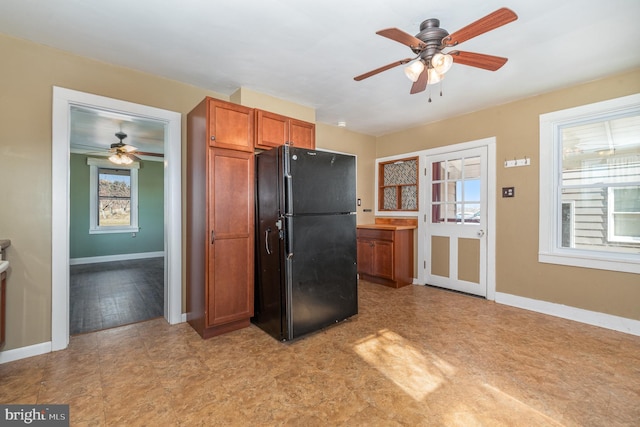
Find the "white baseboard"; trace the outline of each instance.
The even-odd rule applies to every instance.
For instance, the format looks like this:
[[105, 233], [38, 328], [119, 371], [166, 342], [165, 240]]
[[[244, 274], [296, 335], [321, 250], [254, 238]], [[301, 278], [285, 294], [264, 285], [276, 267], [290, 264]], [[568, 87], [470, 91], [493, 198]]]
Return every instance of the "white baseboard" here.
[[527, 298], [499, 292], [496, 291], [495, 302], [532, 311], [583, 323], [617, 331], [634, 335], [640, 336], [640, 321], [607, 314], [549, 302]]
[[44, 354], [52, 352], [52, 342], [45, 342], [29, 346], [4, 351], [0, 351], [0, 364], [6, 363], [26, 358]]
[[164, 257], [165, 255], [164, 251], [159, 251], [155, 252], [147, 252], [141, 253], [123, 254], [113, 255], [92, 257], [78, 258], [74, 258], [69, 260], [69, 265], [75, 265], [119, 261], [138, 259], [154, 258], [159, 257]]

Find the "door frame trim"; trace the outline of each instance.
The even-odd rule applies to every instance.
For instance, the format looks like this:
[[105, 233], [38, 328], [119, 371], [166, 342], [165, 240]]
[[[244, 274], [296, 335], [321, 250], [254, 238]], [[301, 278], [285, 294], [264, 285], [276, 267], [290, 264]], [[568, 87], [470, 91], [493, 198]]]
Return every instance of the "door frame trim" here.
[[182, 309], [182, 281], [181, 156], [181, 113], [171, 111], [54, 86], [53, 91], [52, 122], [52, 229], [51, 242], [52, 246], [51, 271], [51, 342], [52, 352], [66, 348], [69, 342], [69, 237], [70, 189], [69, 185], [70, 153], [70, 109], [72, 105], [78, 105], [122, 113], [165, 122], [164, 161], [164, 209], [165, 291], [164, 317], [171, 324], [183, 322]]
[[[429, 149], [418, 152], [420, 163], [420, 170], [424, 171], [427, 166], [427, 157], [475, 148], [487, 147], [487, 220], [486, 229], [487, 252], [486, 279], [487, 287], [486, 300], [495, 300], [496, 290], [496, 277], [495, 273], [496, 261], [496, 203], [497, 199], [496, 192], [496, 170], [497, 166], [496, 155], [496, 137], [487, 138]], [[427, 180], [426, 171], [420, 175], [420, 200], [418, 228], [418, 283], [426, 284], [426, 272], [425, 263], [427, 262], [424, 243], [426, 238], [426, 218], [428, 206], [429, 194], [427, 190]]]

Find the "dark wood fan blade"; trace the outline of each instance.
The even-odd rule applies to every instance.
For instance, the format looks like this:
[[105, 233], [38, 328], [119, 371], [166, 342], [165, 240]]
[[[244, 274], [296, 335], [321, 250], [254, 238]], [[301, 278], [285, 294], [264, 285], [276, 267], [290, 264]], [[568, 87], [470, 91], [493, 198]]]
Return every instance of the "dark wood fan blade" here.
[[507, 58], [483, 54], [461, 51], [453, 51], [448, 54], [452, 55], [454, 62], [464, 65], [476, 67], [492, 71], [496, 71], [500, 68], [507, 62]]
[[442, 44], [445, 46], [453, 46], [509, 23], [517, 19], [517, 15], [511, 10], [507, 8], [501, 8], [486, 16], [449, 35], [442, 40]]
[[164, 157], [164, 155], [163, 153], [145, 152], [140, 151], [136, 151], [135, 154], [140, 155], [147, 156], [160, 157]]
[[142, 161], [142, 159], [141, 159], [137, 156], [131, 153], [127, 153], [126, 156], [127, 156], [133, 160], [134, 161]]
[[376, 32], [376, 34], [383, 36], [408, 46], [413, 50], [422, 50], [427, 46], [421, 40], [397, 28], [388, 28]]
[[417, 81], [413, 83], [412, 88], [411, 86], [410, 94], [413, 94], [421, 92], [425, 90], [428, 82], [428, 70], [426, 67], [421, 74], [419, 76]]
[[410, 62], [413, 58], [405, 58], [405, 59], [394, 62], [365, 73], [358, 76], [354, 77], [354, 80], [359, 81], [367, 78], [387, 70]]

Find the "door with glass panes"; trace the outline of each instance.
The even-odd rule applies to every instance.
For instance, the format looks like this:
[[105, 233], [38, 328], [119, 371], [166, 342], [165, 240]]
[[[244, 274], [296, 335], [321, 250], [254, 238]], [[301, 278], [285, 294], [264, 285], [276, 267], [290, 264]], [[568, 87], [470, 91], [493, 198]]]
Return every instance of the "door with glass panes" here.
[[425, 246], [426, 262], [426, 283], [432, 285], [486, 297], [487, 289], [487, 146], [435, 155], [427, 157], [427, 192], [428, 202]]

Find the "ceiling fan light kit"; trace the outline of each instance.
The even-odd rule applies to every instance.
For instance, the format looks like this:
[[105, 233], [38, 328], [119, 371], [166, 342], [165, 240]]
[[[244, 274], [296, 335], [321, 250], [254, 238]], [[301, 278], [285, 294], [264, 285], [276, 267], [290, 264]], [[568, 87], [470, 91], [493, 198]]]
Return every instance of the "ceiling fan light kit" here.
[[125, 154], [120, 153], [116, 153], [109, 157], [108, 160], [115, 164], [122, 165], [128, 165], [132, 163], [133, 163], [133, 159], [132, 159], [128, 156]]
[[414, 94], [424, 91], [429, 84], [435, 84], [441, 81], [454, 62], [495, 72], [507, 62], [507, 58], [456, 50], [448, 52], [442, 52], [446, 48], [451, 47], [504, 25], [517, 19], [517, 15], [511, 10], [507, 8], [501, 8], [451, 34], [446, 30], [440, 27], [440, 20], [433, 18], [423, 21], [420, 26], [420, 31], [415, 37], [397, 28], [389, 28], [378, 31], [377, 34], [408, 46], [417, 57], [408, 58], [391, 63], [355, 77], [354, 80], [359, 81], [400, 65], [408, 64], [404, 70], [405, 74], [413, 83], [410, 93]]
[[115, 164], [120, 165], [127, 165], [131, 164], [135, 160], [141, 160], [133, 154], [138, 148], [128, 145], [124, 144], [123, 141], [128, 136], [124, 132], [120, 131], [114, 135], [119, 139], [118, 143], [111, 144], [109, 152], [114, 153], [107, 159]]
[[410, 63], [404, 70], [405, 74], [412, 82], [416, 82], [423, 71], [425, 67], [425, 65], [420, 58]]
[[433, 67], [438, 73], [442, 75], [446, 73], [452, 67], [453, 61], [453, 57], [449, 54], [436, 53], [433, 57], [431, 61]]

